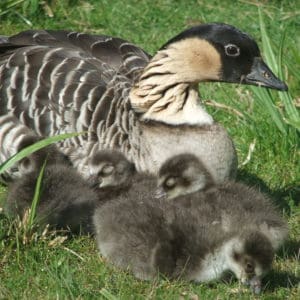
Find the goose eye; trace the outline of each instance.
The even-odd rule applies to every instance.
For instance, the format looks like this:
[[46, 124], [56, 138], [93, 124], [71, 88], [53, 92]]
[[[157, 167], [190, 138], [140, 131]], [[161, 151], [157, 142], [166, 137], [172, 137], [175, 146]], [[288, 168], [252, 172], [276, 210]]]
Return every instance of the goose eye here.
[[30, 162], [30, 159], [27, 157], [26, 157], [22, 160], [21, 160], [20, 164], [21, 163], [23, 167], [28, 168], [29, 168], [31, 160]]
[[251, 262], [247, 262], [246, 265], [246, 273], [253, 273], [254, 271], [254, 267], [252, 263]]
[[166, 180], [164, 184], [166, 188], [167, 187], [169, 189], [173, 188], [176, 184], [176, 178], [172, 177], [170, 177], [167, 179]]
[[237, 261], [239, 261], [241, 257], [239, 253], [235, 252], [233, 254], [233, 258]]
[[232, 44], [229, 44], [225, 46], [225, 52], [227, 56], [236, 57], [240, 55], [240, 50], [236, 45]]
[[114, 169], [115, 168], [111, 165], [108, 165], [104, 166], [101, 172], [104, 176], [106, 176], [112, 174], [112, 173]]

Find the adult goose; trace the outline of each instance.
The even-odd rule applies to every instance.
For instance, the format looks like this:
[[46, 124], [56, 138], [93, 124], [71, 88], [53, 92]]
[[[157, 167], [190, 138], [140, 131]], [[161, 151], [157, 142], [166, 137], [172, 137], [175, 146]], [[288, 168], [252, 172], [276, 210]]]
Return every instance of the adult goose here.
[[0, 157], [2, 162], [15, 153], [21, 140], [28, 135], [50, 136], [67, 132], [88, 131], [88, 134], [62, 142], [58, 145], [61, 151], [69, 157], [74, 165], [84, 176], [88, 177], [87, 166], [89, 156], [100, 149], [108, 148], [122, 151], [127, 158], [135, 164], [138, 171], [157, 173], [159, 167], [167, 158], [187, 150], [201, 159], [216, 181], [220, 182], [234, 175], [236, 170], [236, 155], [234, 146], [226, 131], [206, 112], [199, 98], [198, 83], [204, 81], [214, 81], [258, 85], [285, 91], [288, 87], [275, 76], [263, 61], [257, 44], [251, 37], [232, 26], [218, 23], [201, 25], [185, 30], [162, 46], [152, 58], [138, 47], [122, 39], [100, 35], [92, 35], [67, 31], [34, 30], [22, 32], [14, 36], [1, 38], [0, 49]]

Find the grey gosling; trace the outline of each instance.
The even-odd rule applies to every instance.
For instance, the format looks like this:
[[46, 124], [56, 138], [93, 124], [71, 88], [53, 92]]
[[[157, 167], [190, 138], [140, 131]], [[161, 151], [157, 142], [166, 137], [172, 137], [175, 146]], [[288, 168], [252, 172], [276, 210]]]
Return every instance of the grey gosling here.
[[187, 194], [195, 192], [199, 190], [203, 190], [208, 188], [215, 184], [214, 180], [203, 164], [197, 157], [191, 154], [186, 154], [182, 155], [178, 155], [171, 158], [164, 163], [159, 170], [158, 177], [158, 182], [157, 197], [165, 196], [169, 199], [175, 198], [178, 196]]
[[[138, 278], [148, 280], [155, 278], [159, 272], [170, 278], [181, 278], [192, 281], [201, 282], [206, 282], [220, 278], [227, 271], [233, 272], [237, 278], [245, 284], [249, 284], [255, 293], [259, 293], [261, 289], [261, 279], [271, 266], [274, 254], [287, 235], [287, 229], [286, 225], [270, 201], [265, 196], [253, 189], [238, 183], [230, 182], [219, 185], [214, 184], [205, 167], [190, 154], [175, 157], [169, 160], [162, 166], [158, 182], [169, 181], [174, 166], [175, 178], [171, 180], [172, 184], [165, 184], [168, 188], [173, 185], [174, 180], [180, 185], [175, 193], [170, 193], [167, 188], [164, 196], [171, 195], [171, 200], [167, 200], [163, 197], [156, 198], [153, 194], [155, 187], [155, 179], [149, 180], [148, 185], [134, 184], [132, 188], [112, 201], [106, 203], [96, 210], [93, 218], [96, 231], [97, 242], [100, 252], [108, 261], [121, 268], [130, 270]], [[177, 164], [179, 172], [175, 170]]]
[[[11, 170], [13, 170], [14, 177], [9, 176], [7, 173], [1, 174], [1, 183], [7, 184], [17, 178], [24, 176], [26, 176], [33, 171], [41, 168], [47, 158], [47, 164], [60, 164], [71, 165], [71, 164], [67, 156], [60, 152], [57, 146], [52, 144], [45, 147], [32, 153], [14, 164]], [[16, 148], [16, 153], [33, 144], [43, 139], [33, 135], [25, 135], [18, 144]]]
[[[93, 233], [92, 216], [95, 206], [105, 202], [114, 197], [122, 191], [130, 187], [134, 166], [121, 154], [115, 151], [100, 151], [91, 157], [91, 176], [85, 181], [78, 172], [69, 165], [62, 163], [58, 163], [54, 158], [56, 153], [52, 151], [51, 154], [52, 159], [46, 167], [42, 183], [41, 193], [37, 213], [38, 222], [41, 224], [49, 224], [53, 227], [63, 229], [68, 229], [74, 233]], [[25, 210], [29, 208], [33, 198], [36, 182], [39, 172], [39, 167], [9, 185], [6, 211], [11, 215], [17, 215], [22, 216]], [[36, 154], [37, 164], [31, 157], [32, 168], [38, 166], [41, 159]]]
[[[169, 221], [182, 235], [186, 240], [187, 247], [194, 247], [192, 240], [198, 240], [196, 228], [201, 227], [205, 224], [205, 233], [199, 235], [207, 235], [208, 243], [220, 243], [219, 252], [210, 251], [215, 256], [205, 268], [211, 268], [211, 276], [213, 276], [213, 269], [223, 269], [214, 263], [221, 259], [230, 270], [244, 283], [249, 283], [254, 291], [259, 292], [261, 277], [267, 272], [271, 265], [274, 253], [282, 244], [288, 233], [287, 226], [269, 198], [256, 190], [241, 183], [230, 181], [219, 184], [214, 183], [211, 176], [205, 167], [195, 156], [188, 154], [183, 154], [167, 160], [159, 170], [159, 187], [167, 198], [172, 199], [173, 212], [169, 214]], [[187, 276], [194, 276], [188, 266], [197, 271], [197, 264], [191, 259], [186, 267]], [[199, 273], [200, 279], [208, 275], [205, 269]]]
[[164, 206], [168, 203], [161, 197], [159, 200], [152, 196], [157, 184], [155, 177], [139, 176], [132, 186], [132, 187], [111, 201], [107, 202], [95, 209], [93, 220], [95, 229], [97, 244], [102, 255], [110, 262], [119, 268], [131, 270], [136, 277], [140, 279], [147, 280], [153, 279], [158, 274], [158, 264], [160, 271], [170, 275], [174, 266], [171, 243], [172, 237], [172, 232], [168, 226], [164, 223]]
[[4, 161], [15, 153], [16, 146], [25, 135], [52, 136], [61, 133], [87, 131], [88, 134], [63, 141], [59, 143], [60, 150], [69, 157], [76, 169], [85, 176], [89, 158], [96, 150], [105, 149], [119, 150], [134, 164], [139, 172], [149, 172], [156, 175], [161, 164], [170, 157], [183, 152], [190, 151], [203, 161], [213, 177], [218, 183], [235, 176], [237, 166], [235, 149], [231, 139], [223, 127], [214, 121], [205, 109], [198, 92], [198, 83], [207, 81], [257, 85], [286, 91], [287, 86], [276, 77], [263, 61], [257, 44], [250, 36], [230, 25], [217, 23], [199, 25], [186, 30], [168, 41], [152, 57], [140, 48], [122, 39], [103, 35], [92, 35], [69, 31], [29, 30], [10, 37], [1, 37], [0, 50], [0, 97], [1, 101], [0, 120], [0, 161]]
[[[72, 165], [67, 157], [67, 156], [60, 152], [57, 146], [52, 144], [40, 149], [40, 150], [34, 152], [19, 161], [16, 165], [21, 176], [25, 176], [33, 171], [40, 170], [46, 160], [48, 165], [59, 164], [68, 165]], [[17, 152], [41, 140], [41, 138], [35, 136], [31, 137], [26, 136], [18, 145]]]
[[90, 186], [96, 190], [98, 194], [105, 198], [109, 197], [112, 198], [123, 191], [129, 188], [134, 180], [136, 173], [135, 167], [133, 163], [129, 162], [123, 154], [117, 151], [109, 150], [101, 150], [93, 154], [90, 158], [88, 164], [89, 171], [85, 173], [88, 174], [86, 180]]
[[[40, 197], [37, 208], [36, 217], [37, 223], [41, 226], [48, 224], [52, 227], [50, 228], [70, 230], [73, 233], [92, 233], [93, 231], [91, 220], [95, 203], [98, 201], [98, 194], [89, 188], [85, 180], [70, 166], [55, 164], [46, 166], [43, 178]], [[9, 215], [22, 217], [24, 213], [30, 206], [34, 195], [36, 182], [39, 172], [34, 171], [26, 176], [22, 177], [11, 184], [8, 188], [8, 195], [5, 208]]]

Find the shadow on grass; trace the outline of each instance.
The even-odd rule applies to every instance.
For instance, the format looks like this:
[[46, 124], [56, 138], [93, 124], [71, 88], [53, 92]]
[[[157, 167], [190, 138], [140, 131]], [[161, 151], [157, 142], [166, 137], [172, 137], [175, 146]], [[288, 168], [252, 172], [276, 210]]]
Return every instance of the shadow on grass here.
[[286, 259], [290, 258], [291, 259], [295, 259], [299, 261], [300, 257], [300, 242], [298, 241], [289, 239], [285, 242], [283, 247], [278, 251], [277, 256], [281, 258]]
[[273, 292], [278, 289], [282, 288], [286, 288], [291, 289], [289, 288], [297, 287], [300, 283], [300, 277], [294, 275], [288, 272], [272, 270], [264, 279], [265, 284], [264, 287], [264, 292]]
[[296, 206], [300, 204], [300, 186], [295, 184], [296, 185], [288, 186], [279, 190], [273, 190], [269, 188], [263, 180], [254, 174], [252, 174], [244, 170], [239, 170], [238, 173], [237, 180], [254, 187], [272, 198], [279, 209], [284, 210], [289, 214], [291, 210], [290, 204], [287, 200], [288, 198], [293, 199], [294, 203], [292, 203]]
[[[239, 170], [237, 180], [254, 187], [270, 197], [274, 201], [276, 205], [280, 210], [284, 210], [289, 216], [291, 212], [291, 204], [288, 199], [293, 199], [292, 205], [295, 206], [299, 205], [300, 201], [300, 187], [295, 185], [296, 186], [287, 187], [283, 189], [279, 190], [274, 190], [270, 189], [262, 179], [255, 175], [248, 172], [244, 170]], [[290, 258], [298, 258], [299, 261], [300, 253], [300, 242], [293, 239], [288, 239], [285, 243], [283, 247], [279, 250], [277, 255], [281, 258], [285, 259]]]
[[[285, 271], [271, 270], [263, 279], [263, 293], [272, 293], [276, 290], [281, 288], [285, 288], [290, 289], [290, 288], [297, 287], [300, 283], [300, 277], [294, 275], [290, 273]], [[236, 283], [237, 281], [235, 277], [232, 273], [229, 272], [225, 274], [224, 275], [221, 281], [224, 284], [230, 285]], [[215, 288], [219, 283], [220, 282], [214, 282], [212, 283], [208, 283], [207, 286], [211, 288]]]

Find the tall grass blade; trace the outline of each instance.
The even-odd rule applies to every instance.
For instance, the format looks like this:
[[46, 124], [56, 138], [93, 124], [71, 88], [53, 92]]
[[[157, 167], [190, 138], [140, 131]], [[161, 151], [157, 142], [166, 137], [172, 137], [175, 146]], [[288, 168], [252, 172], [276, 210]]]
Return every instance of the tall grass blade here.
[[15, 12], [11, 9], [15, 9], [16, 7], [21, 5], [25, 0], [6, 1], [4, 1], [2, 0], [0, 4], [0, 16], [2, 16], [10, 12]]
[[21, 151], [14, 155], [2, 164], [0, 166], [0, 174], [4, 173], [7, 170], [11, 167], [17, 162], [22, 159], [34, 152], [41, 149], [42, 148], [54, 143], [61, 141], [65, 139], [73, 137], [78, 136], [85, 133], [86, 132], [82, 132], [80, 133], [68, 133], [62, 134], [55, 136], [50, 137], [37, 142], [36, 143], [25, 148], [21, 150]]
[[29, 26], [32, 27], [33, 25], [31, 21], [27, 18], [25, 17], [21, 14], [16, 11], [14, 13]]
[[[281, 100], [284, 105], [287, 116], [287, 119], [290, 124], [294, 124], [297, 129], [300, 130], [300, 128], [295, 124], [300, 123], [300, 118], [299, 113], [296, 107], [293, 103], [293, 100], [290, 94], [291, 93], [285, 92], [287, 93], [279, 93], [279, 96]], [[282, 69], [282, 64], [283, 46], [285, 41], [286, 33], [286, 28], [285, 30], [280, 43], [278, 61], [279, 71], [278, 73], [280, 78], [284, 78], [283, 72]]]
[[100, 293], [105, 299], [110, 300], [117, 300], [120, 298], [118, 298], [108, 291], [107, 289], [103, 288], [100, 290]]
[[37, 206], [40, 198], [42, 181], [46, 165], [47, 161], [47, 159], [46, 159], [39, 173], [39, 176], [38, 176], [35, 188], [34, 196], [32, 202], [30, 210], [28, 226], [29, 231], [31, 228], [32, 230], [32, 228], [34, 224], [34, 218], [35, 220]]
[[270, 92], [270, 91], [261, 88], [259, 89], [255, 87], [251, 87], [251, 89], [256, 96], [256, 102], [261, 106], [263, 110], [268, 112], [268, 113], [271, 117], [273, 121], [281, 132], [282, 134], [286, 135], [287, 133], [287, 128], [282, 116], [276, 107], [272, 100], [272, 96]]
[[269, 66], [270, 64], [272, 68], [274, 73], [277, 74], [278, 74], [278, 67], [276, 59], [271, 46], [270, 40], [267, 33], [264, 21], [263, 20], [261, 9], [259, 7], [259, 17], [260, 29], [262, 38], [262, 42], [265, 58]]
[[[272, 119], [275, 124], [282, 134], [287, 135], [288, 127], [291, 126], [299, 130], [299, 124], [300, 120], [298, 111], [289, 92], [279, 92], [278, 96], [283, 104], [285, 109], [285, 113], [281, 113], [278, 109], [275, 104], [275, 100], [273, 94], [269, 91], [261, 89], [253, 88], [251, 89], [256, 96], [256, 100], [263, 109], [268, 112]], [[276, 74], [278, 74], [279, 78], [283, 79], [282, 63], [282, 59], [283, 47], [285, 39], [285, 32], [283, 36], [280, 43], [278, 60], [276, 60], [274, 52], [271, 45], [270, 39], [266, 30], [266, 29], [261, 10], [259, 7], [259, 20], [262, 39], [263, 49], [264, 56], [267, 63], [274, 72]]]

